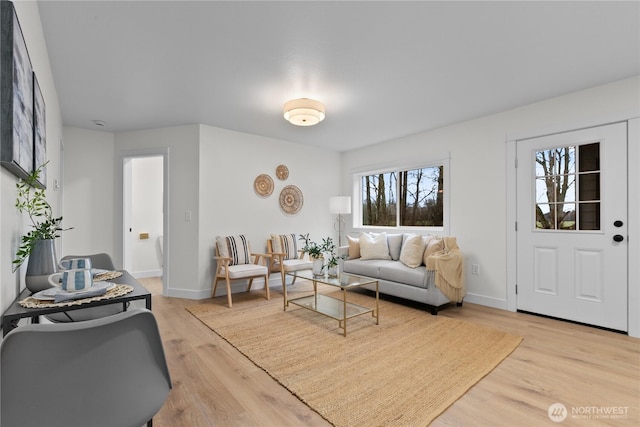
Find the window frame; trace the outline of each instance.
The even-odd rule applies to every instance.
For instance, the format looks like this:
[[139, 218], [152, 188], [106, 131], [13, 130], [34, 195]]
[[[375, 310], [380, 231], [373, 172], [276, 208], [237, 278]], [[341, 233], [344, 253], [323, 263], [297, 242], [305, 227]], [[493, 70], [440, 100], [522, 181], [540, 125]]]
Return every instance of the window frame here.
[[[370, 230], [381, 230], [389, 232], [399, 232], [403, 231], [421, 233], [432, 233], [448, 235], [450, 228], [450, 188], [451, 164], [450, 157], [440, 158], [428, 160], [418, 163], [390, 165], [377, 167], [370, 167], [366, 169], [356, 171], [352, 171], [352, 225], [353, 229]], [[369, 175], [376, 175], [382, 173], [398, 172], [439, 166], [443, 166], [443, 187], [444, 191], [443, 200], [443, 226], [385, 226], [363, 225], [362, 212], [363, 201], [362, 198], [362, 177]], [[398, 218], [399, 212], [399, 204], [396, 208], [396, 218]]]

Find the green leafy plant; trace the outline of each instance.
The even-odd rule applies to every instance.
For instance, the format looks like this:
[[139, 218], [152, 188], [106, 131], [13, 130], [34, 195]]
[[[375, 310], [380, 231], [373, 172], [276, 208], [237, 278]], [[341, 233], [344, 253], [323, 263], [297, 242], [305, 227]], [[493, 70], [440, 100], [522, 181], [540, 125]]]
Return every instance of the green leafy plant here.
[[333, 253], [331, 253], [327, 262], [327, 266], [330, 268], [332, 267], [336, 267], [341, 259], [345, 259], [347, 255], [337, 255]]
[[58, 217], [54, 217], [52, 207], [47, 201], [45, 195], [45, 189], [37, 186], [43, 168], [46, 163], [36, 169], [25, 178], [21, 178], [16, 184], [17, 190], [17, 194], [16, 207], [20, 213], [26, 213], [29, 219], [31, 230], [21, 238], [21, 244], [16, 254], [16, 258], [13, 262], [13, 271], [15, 272], [24, 263], [31, 253], [36, 241], [41, 240], [54, 239], [59, 237], [59, 232], [70, 229], [65, 229], [61, 228], [62, 216]]
[[[331, 238], [329, 237], [322, 239], [322, 243], [319, 244], [310, 240], [308, 233], [304, 235], [300, 235], [299, 240], [304, 241], [304, 245], [301, 251], [308, 253], [311, 258], [320, 258], [324, 256], [324, 254], [328, 254], [330, 260], [335, 257], [334, 252], [336, 247]], [[337, 260], [336, 260], [334, 265], [337, 265]]]
[[323, 255], [323, 245], [317, 243], [310, 240], [308, 232], [307, 234], [299, 236], [299, 240], [304, 241], [304, 245], [301, 250], [309, 254], [309, 258], [321, 258]]
[[328, 255], [327, 266], [329, 268], [336, 267], [338, 264], [340, 259], [345, 259], [347, 255], [337, 255], [335, 252], [336, 247], [331, 238], [328, 238], [322, 241], [325, 249], [325, 251]]

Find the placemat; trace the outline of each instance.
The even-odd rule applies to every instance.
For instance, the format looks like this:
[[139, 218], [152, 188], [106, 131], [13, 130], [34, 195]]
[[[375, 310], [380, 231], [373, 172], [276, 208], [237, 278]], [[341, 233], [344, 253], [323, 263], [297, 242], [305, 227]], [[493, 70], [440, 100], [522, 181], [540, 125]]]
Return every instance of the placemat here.
[[133, 291], [134, 287], [124, 284], [116, 284], [116, 286], [108, 291], [103, 295], [94, 297], [55, 303], [51, 301], [46, 301], [38, 300], [30, 296], [18, 302], [20, 306], [27, 308], [48, 308], [69, 306], [80, 305], [95, 301], [114, 298], [125, 295]]
[[101, 273], [96, 275], [93, 279], [94, 283], [96, 281], [100, 281], [111, 280], [120, 277], [123, 273], [120, 271], [106, 271], [108, 272]]

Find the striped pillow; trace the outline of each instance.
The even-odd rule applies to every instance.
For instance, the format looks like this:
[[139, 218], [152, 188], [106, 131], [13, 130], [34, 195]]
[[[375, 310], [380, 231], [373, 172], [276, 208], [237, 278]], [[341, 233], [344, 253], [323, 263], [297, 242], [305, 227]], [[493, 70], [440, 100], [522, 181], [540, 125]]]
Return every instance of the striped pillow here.
[[289, 234], [279, 235], [271, 234], [272, 242], [272, 246], [273, 252], [280, 253], [285, 253], [284, 259], [298, 259], [298, 252], [296, 238], [296, 234]]
[[231, 258], [230, 265], [234, 265], [251, 264], [251, 257], [248, 239], [243, 235], [234, 235], [236, 236], [217, 237], [216, 240], [219, 256]]
[[282, 251], [286, 254], [284, 259], [294, 259], [298, 258], [298, 252], [297, 247], [296, 238], [295, 234], [286, 234], [280, 236], [282, 247]]

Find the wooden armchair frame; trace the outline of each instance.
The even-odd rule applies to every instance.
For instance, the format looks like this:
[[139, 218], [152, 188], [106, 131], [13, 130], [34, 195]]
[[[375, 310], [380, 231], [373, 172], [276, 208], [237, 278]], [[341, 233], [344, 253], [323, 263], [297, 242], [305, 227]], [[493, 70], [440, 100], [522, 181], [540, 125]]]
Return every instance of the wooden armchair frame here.
[[[270, 257], [269, 262], [269, 275], [274, 272], [280, 272], [282, 281], [283, 291], [286, 284], [286, 272], [295, 271], [312, 268], [311, 262], [305, 260], [305, 262], [301, 263], [304, 259], [305, 252], [300, 249], [298, 251], [299, 255], [297, 259], [285, 259], [287, 253], [281, 252], [273, 252], [273, 248], [272, 239], [267, 239], [267, 253]], [[292, 275], [293, 279], [291, 284], [295, 284], [296, 277]], [[293, 261], [288, 264], [287, 261]]]
[[[249, 292], [255, 278], [264, 278], [265, 282], [265, 298], [270, 301], [269, 284], [269, 265], [268, 260], [272, 255], [261, 253], [250, 253], [253, 259], [251, 264], [246, 264], [230, 265], [231, 261], [230, 257], [221, 257], [216, 244], [216, 254], [213, 259], [217, 261], [217, 266], [213, 285], [212, 298], [215, 298], [216, 291], [218, 283], [223, 278], [226, 283], [228, 306], [232, 307], [231, 281], [245, 279], [249, 279], [247, 290]], [[261, 265], [264, 259], [264, 269], [260, 269], [259, 272], [255, 269], [248, 269], [247, 266]], [[253, 274], [251, 270], [254, 270]]]

